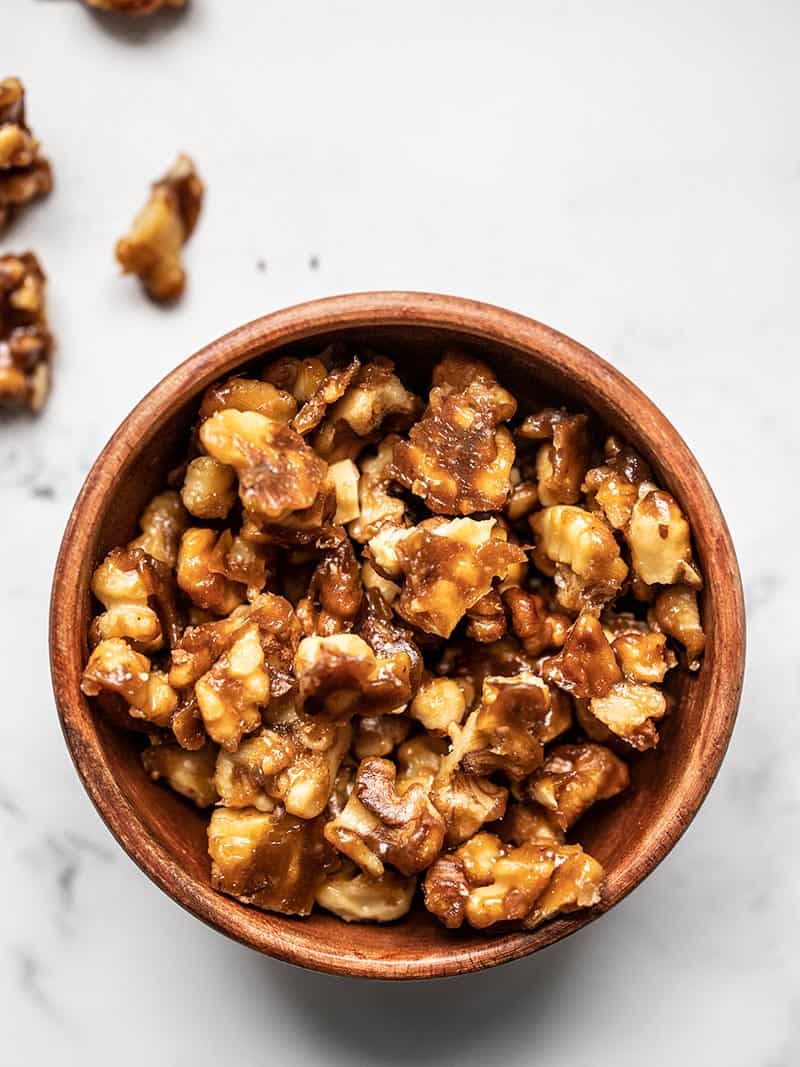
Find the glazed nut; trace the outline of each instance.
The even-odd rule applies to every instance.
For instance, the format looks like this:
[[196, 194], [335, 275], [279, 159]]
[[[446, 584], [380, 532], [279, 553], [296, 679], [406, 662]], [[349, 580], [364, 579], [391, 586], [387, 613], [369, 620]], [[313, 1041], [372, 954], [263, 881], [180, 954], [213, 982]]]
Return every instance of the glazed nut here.
[[617, 682], [622, 681], [622, 674], [613, 650], [606, 637], [599, 619], [588, 612], [582, 612], [568, 632], [563, 646], [558, 654], [544, 660], [541, 667], [542, 677], [575, 697], [586, 698], [606, 696]]
[[206, 808], [218, 802], [218, 795], [214, 785], [214, 776], [217, 754], [217, 747], [209, 743], [194, 751], [187, 751], [178, 744], [166, 743], [150, 746], [142, 752], [142, 762], [146, 772], [155, 781], [162, 779], [176, 792], [192, 801], [200, 808]]
[[29, 203], [49, 193], [53, 184], [50, 163], [39, 153], [39, 145], [25, 122], [25, 90], [19, 79], [13, 77], [0, 80], [0, 232], [4, 229], [14, 216]]
[[334, 517], [334, 524], [340, 526], [357, 522], [360, 514], [359, 497], [359, 469], [351, 459], [344, 459], [329, 466], [327, 480], [333, 485], [336, 497], [336, 509]]
[[612, 733], [639, 751], [655, 747], [658, 741], [658, 735], [654, 722], [666, 714], [667, 704], [664, 694], [653, 686], [626, 681], [615, 684], [606, 696], [593, 698], [589, 705], [589, 713]]
[[515, 455], [513, 439], [503, 423], [512, 418], [516, 410], [516, 401], [498, 382], [487, 365], [450, 352], [435, 369], [427, 408], [423, 416], [411, 429], [408, 441], [398, 441], [394, 449], [393, 474], [398, 481], [424, 500], [434, 514], [463, 515], [483, 511], [499, 511], [505, 504], [511, 491], [510, 475]]
[[301, 640], [295, 659], [295, 672], [298, 679], [300, 698], [311, 713], [323, 712], [331, 720], [345, 721], [357, 710], [379, 714], [386, 714], [401, 708], [409, 698], [408, 676], [410, 671], [409, 659], [402, 655], [395, 675], [393, 671], [394, 664], [379, 661], [369, 644], [357, 634], [344, 633], [324, 637], [312, 636]]
[[698, 670], [706, 640], [699, 613], [696, 591], [686, 585], [675, 585], [658, 592], [648, 617], [651, 622], [667, 635], [683, 645], [690, 670]]
[[387, 435], [379, 445], [375, 454], [359, 460], [360, 475], [358, 482], [359, 513], [348, 529], [350, 536], [359, 543], [366, 544], [385, 526], [401, 527], [404, 523], [406, 509], [404, 502], [389, 492], [392, 481], [391, 466], [394, 447], [400, 439], [395, 435]]
[[397, 746], [404, 741], [410, 732], [412, 724], [405, 714], [388, 714], [386, 715], [360, 717], [355, 720], [352, 749], [358, 761], [371, 756], [384, 757], [391, 755]]
[[318, 545], [322, 548], [322, 557], [311, 577], [307, 592], [306, 610], [309, 614], [309, 624], [305, 632], [326, 636], [351, 630], [361, 607], [363, 593], [359, 568], [351, 542], [340, 527], [333, 530], [329, 536], [319, 541]]
[[595, 802], [613, 797], [628, 788], [629, 776], [627, 766], [606, 747], [598, 744], [586, 743], [573, 745], [561, 745], [551, 749], [543, 766], [524, 784], [523, 795], [540, 806], [561, 830], [567, 831]]
[[665, 675], [677, 662], [676, 657], [667, 646], [665, 634], [648, 630], [647, 632], [627, 632], [616, 637], [611, 646], [626, 678], [631, 681], [646, 684], [657, 684], [663, 682]]
[[393, 871], [385, 870], [380, 878], [370, 877], [352, 864], [346, 863], [342, 870], [328, 876], [316, 895], [316, 903], [347, 922], [387, 922], [396, 920], [407, 914], [410, 909], [416, 886], [416, 877], [405, 878]]
[[396, 766], [388, 760], [371, 757], [361, 761], [355, 779], [353, 790], [343, 810], [325, 826], [325, 835], [328, 842], [358, 865], [367, 874], [377, 879], [384, 874], [384, 861], [408, 877], [426, 868], [440, 852], [445, 837], [445, 827], [441, 816], [419, 785], [411, 785], [401, 796], [396, 789]]
[[448, 750], [448, 744], [444, 739], [426, 734], [417, 734], [400, 744], [395, 754], [397, 769], [396, 787], [398, 793], [402, 795], [413, 785], [419, 785], [428, 793], [440, 769], [442, 759]]
[[361, 365], [356, 356], [347, 365], [329, 370], [314, 391], [303, 404], [292, 422], [293, 427], [299, 434], [304, 435], [317, 427], [323, 419], [328, 408], [343, 397]]
[[236, 475], [234, 469], [209, 456], [202, 456], [194, 459], [188, 464], [181, 493], [181, 499], [189, 513], [195, 517], [206, 519], [221, 519], [227, 516], [237, 497], [236, 484]]
[[467, 711], [465, 687], [454, 678], [446, 677], [429, 677], [423, 681], [408, 710], [411, 717], [421, 723], [425, 730], [432, 734], [442, 736], [447, 735], [451, 726], [460, 725]]
[[212, 740], [228, 751], [236, 751], [243, 735], [251, 733], [261, 725], [260, 708], [268, 703], [270, 695], [270, 681], [257, 625], [251, 625], [237, 638], [228, 651], [222, 654], [211, 669], [198, 680], [195, 687], [195, 693], [206, 731]]
[[[37, 414], [42, 410], [48, 395], [50, 380], [50, 364], [54, 343], [48, 327], [45, 306], [45, 276], [36, 257], [32, 253], [0, 256], [0, 407]], [[3, 222], [2, 194], [5, 172], [0, 168], [0, 230]], [[0, 125], [0, 151], [4, 126]]]
[[167, 677], [163, 672], [153, 669], [147, 656], [137, 652], [122, 638], [109, 638], [100, 642], [92, 652], [82, 676], [81, 689], [88, 696], [97, 696], [102, 692], [119, 694], [127, 703], [129, 714], [136, 719], [142, 719], [161, 727], [168, 727], [178, 703], [177, 693], [169, 685]]
[[430, 787], [430, 796], [436, 808], [444, 818], [447, 846], [453, 847], [472, 837], [484, 824], [496, 821], [504, 816], [508, 798], [508, 790], [488, 778], [468, 773], [460, 768], [462, 749], [458, 744], [458, 733], [450, 752], [441, 758], [438, 771]]
[[233, 467], [239, 476], [239, 495], [245, 508], [258, 516], [278, 523], [294, 512], [309, 508], [314, 502], [325, 478], [327, 466], [286, 423], [250, 411], [244, 412], [228, 409], [216, 413], [207, 419], [200, 428], [200, 439], [207, 453], [220, 462]]
[[503, 818], [496, 827], [496, 832], [504, 843], [517, 846], [530, 843], [559, 844], [564, 843], [564, 832], [548, 811], [537, 803], [525, 802], [516, 802], [509, 805]]
[[632, 511], [626, 534], [631, 553], [632, 566], [636, 575], [647, 585], [683, 583], [693, 588], [700, 588], [702, 581], [692, 561], [690, 532], [689, 525], [673, 497], [649, 483], [643, 483], [639, 489], [639, 497]]
[[[546, 573], [553, 573], [555, 564], [567, 568], [575, 580], [577, 605], [573, 605], [576, 611], [585, 606], [594, 608], [613, 598], [618, 592], [628, 572], [627, 566], [620, 556], [620, 549], [609, 526], [598, 516], [578, 507], [567, 505], [556, 505], [545, 508], [531, 516], [530, 524], [536, 539], [535, 563]], [[559, 584], [559, 574], [556, 569], [556, 583]]]
[[500, 592], [496, 589], [492, 589], [465, 613], [467, 618], [466, 636], [478, 642], [485, 643], [491, 643], [500, 640], [505, 634], [507, 630], [507, 622], [504, 606]]
[[178, 493], [170, 489], [157, 495], [149, 502], [139, 521], [141, 535], [130, 543], [129, 548], [140, 548], [155, 559], [172, 568], [176, 568], [182, 535], [189, 524], [189, 517]]
[[220, 571], [218, 544], [220, 538], [213, 529], [202, 527], [193, 527], [186, 530], [182, 536], [177, 564], [177, 583], [198, 607], [219, 615], [228, 615], [238, 606], [243, 603], [245, 590], [241, 584], [230, 580]]
[[273, 812], [262, 812], [252, 808], [237, 809], [215, 808], [208, 829], [209, 852], [212, 860], [212, 884], [215, 889], [263, 909], [293, 915], [308, 915], [313, 908], [316, 895], [333, 861], [333, 854], [322, 837], [322, 819], [299, 819], [278, 808]]
[[192, 160], [186, 155], [180, 155], [164, 177], [153, 184], [149, 201], [137, 216], [129, 233], [116, 243], [116, 257], [124, 272], [137, 274], [150, 298], [158, 302], [169, 302], [179, 297], [185, 288], [186, 274], [183, 263], [183, 247], [194, 231], [202, 205], [204, 186], [197, 174]]
[[571, 623], [569, 617], [561, 613], [550, 611], [543, 596], [513, 586], [503, 591], [502, 599], [510, 614], [510, 629], [520, 641], [525, 652], [532, 657], [537, 657], [543, 652], [562, 647]]
[[204, 420], [221, 411], [234, 410], [242, 412], [251, 411], [277, 421], [289, 422], [296, 413], [297, 405], [292, 395], [267, 381], [235, 376], [211, 385], [204, 393], [199, 412], [200, 419]]
[[108, 638], [126, 638], [141, 652], [153, 652], [163, 647], [164, 637], [159, 615], [149, 604], [156, 591], [156, 578], [153, 558], [141, 549], [113, 549], [94, 572], [91, 585], [93, 595], [103, 604], [105, 611], [93, 620], [90, 637], [93, 646]]
[[548, 408], [526, 418], [516, 432], [522, 438], [546, 441], [538, 449], [536, 461], [537, 487], [539, 502], [545, 507], [560, 504], [575, 504], [580, 500], [582, 482], [589, 466], [591, 444], [588, 429], [588, 417], [582, 414], [571, 415], [562, 409]]

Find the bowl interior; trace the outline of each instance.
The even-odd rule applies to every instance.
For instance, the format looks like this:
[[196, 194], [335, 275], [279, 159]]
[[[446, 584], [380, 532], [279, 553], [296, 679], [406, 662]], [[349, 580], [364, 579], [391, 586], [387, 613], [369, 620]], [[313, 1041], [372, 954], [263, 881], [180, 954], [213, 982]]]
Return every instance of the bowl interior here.
[[[322, 912], [301, 920], [263, 913], [215, 893], [210, 887], [206, 839], [207, 816], [146, 776], [139, 761], [137, 742], [93, 711], [79, 694], [72, 696], [103, 755], [105, 790], [119, 790], [118, 803], [106, 804], [89, 781], [91, 794], [124, 846], [161, 886], [202, 918], [266, 952], [327, 970], [404, 977], [461, 972], [519, 956], [573, 931], [625, 895], [665, 853], [695, 812], [724, 752], [730, 725], [715, 733], [708, 707], [712, 695], [717, 639], [713, 584], [707, 583], [702, 602], [709, 646], [700, 672], [677, 680], [678, 706], [663, 724], [659, 749], [631, 759], [632, 788], [620, 798], [599, 806], [577, 826], [575, 836], [608, 871], [604, 902], [592, 913], [562, 918], [533, 933], [492, 935], [447, 931], [419, 905], [408, 918], [386, 926], [350, 926]], [[604, 389], [604, 363], [597, 361], [594, 375], [581, 376], [559, 365], [557, 333], [546, 359], [515, 343], [454, 328], [396, 324], [328, 329], [270, 350], [268, 354], [317, 354], [329, 341], [340, 340], [392, 356], [407, 384], [424, 394], [432, 366], [445, 346], [455, 344], [489, 362], [517, 398], [521, 412], [554, 401], [595, 412], [608, 429], [621, 433], [647, 457], [660, 483], [674, 493], [692, 521], [697, 558], [707, 577], [712, 573], [719, 536], [728, 537], [720, 515], [710, 530], [686, 472], [686, 458], [637, 419], [637, 390], [627, 403], [620, 402], [620, 377], [614, 371], [615, 389]], [[78, 580], [79, 630], [84, 655], [90, 604], [88, 582], [93, 566], [109, 549], [130, 539], [137, 531], [137, 518], [150, 497], [164, 486], [167, 472], [179, 459], [202, 392], [211, 379], [266, 359], [252, 347], [238, 363], [230, 359], [195, 377], [168, 417], [156, 418], [131, 445], [118, 475], [107, 485]], [[67, 737], [85, 782], [89, 776], [74, 742], [74, 733], [67, 721]], [[681, 446], [694, 472], [696, 464], [664, 419], [666, 430]], [[699, 469], [695, 474], [713, 502]]]

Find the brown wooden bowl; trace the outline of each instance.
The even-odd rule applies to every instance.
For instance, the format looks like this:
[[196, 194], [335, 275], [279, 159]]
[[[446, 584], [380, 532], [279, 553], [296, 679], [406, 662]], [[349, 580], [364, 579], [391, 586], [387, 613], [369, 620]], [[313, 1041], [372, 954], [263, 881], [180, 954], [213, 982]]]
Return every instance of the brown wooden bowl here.
[[[326, 972], [383, 978], [421, 978], [466, 973], [524, 956], [575, 932], [621, 900], [663, 860], [697, 812], [720, 766], [735, 720], [743, 674], [745, 641], [743, 598], [737, 563], [727, 526], [711, 489], [691, 452], [663, 414], [625, 377], [586, 348], [549, 327], [506, 310], [458, 298], [426, 294], [393, 292], [357, 294], [309, 302], [256, 320], [211, 343], [172, 371], [128, 416], [94, 464], [72, 512], [58, 557], [52, 593], [50, 642], [54, 691], [65, 737], [83, 784], [115, 837], [144, 872], [181, 905], [216, 929], [266, 954]], [[691, 522], [697, 558], [705, 577], [702, 607], [708, 642], [700, 673], [680, 680], [678, 706], [664, 723], [660, 747], [632, 761], [632, 788], [617, 800], [600, 806], [580, 824], [580, 841], [607, 869], [603, 901], [597, 908], [553, 921], [534, 932], [493, 935], [447, 930], [422, 909], [389, 926], [349, 925], [324, 912], [302, 920], [260, 912], [212, 890], [206, 846], [206, 816], [145, 776], [132, 740], [97, 714], [79, 690], [90, 614], [90, 578], [97, 561], [112, 547], [132, 538], [144, 503], [163, 486], [167, 469], [177, 459], [202, 391], [213, 381], [270, 352], [315, 353], [335, 337], [390, 353], [408, 383], [422, 385], [443, 346], [455, 342], [493, 365], [524, 408], [551, 394], [592, 411], [645, 455], [661, 484], [675, 495]]]

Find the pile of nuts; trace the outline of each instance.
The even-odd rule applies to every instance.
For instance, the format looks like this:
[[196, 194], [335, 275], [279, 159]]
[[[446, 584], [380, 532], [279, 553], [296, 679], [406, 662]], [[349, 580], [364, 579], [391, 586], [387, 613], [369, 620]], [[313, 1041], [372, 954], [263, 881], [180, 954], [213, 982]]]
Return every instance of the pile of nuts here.
[[141, 734], [146, 772], [210, 813], [208, 839], [214, 887], [245, 903], [286, 914], [308, 915], [316, 904], [347, 921], [389, 921], [407, 913], [420, 883], [425, 907], [449, 928], [514, 923], [526, 928], [601, 900], [603, 869], [573, 836], [587, 810], [624, 792], [629, 782], [628, 760], [659, 743], [658, 725], [671, 708], [663, 679], [677, 665], [696, 671], [705, 641], [696, 598], [702, 580], [692, 557], [690, 529], [677, 501], [655, 483], [644, 459], [617, 437], [602, 437], [587, 415], [550, 407], [519, 419], [516, 402], [487, 365], [459, 351], [446, 351], [434, 369], [426, 403], [408, 389], [387, 357], [331, 347], [315, 358], [278, 357], [257, 377], [232, 377], [206, 390], [185, 461], [141, 517], [141, 532], [129, 545], [113, 549], [96, 569], [91, 587], [100, 609], [92, 624], [82, 688], [117, 723]]

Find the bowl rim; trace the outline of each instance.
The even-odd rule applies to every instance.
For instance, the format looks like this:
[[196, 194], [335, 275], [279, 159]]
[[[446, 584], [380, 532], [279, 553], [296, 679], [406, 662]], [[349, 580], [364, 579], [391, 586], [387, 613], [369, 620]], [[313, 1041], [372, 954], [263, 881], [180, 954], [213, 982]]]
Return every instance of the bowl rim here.
[[[142, 871], [176, 902], [214, 929], [269, 956], [323, 972], [358, 977], [408, 979], [451, 976], [476, 971], [528, 955], [584, 927], [618, 903], [653, 871], [678, 841], [704, 801], [722, 762], [735, 722], [743, 678], [745, 655], [745, 618], [741, 580], [732, 541], [720, 507], [695, 457], [665, 415], [623, 374], [586, 347], [545, 324], [497, 306], [458, 297], [421, 292], [375, 291], [320, 298], [270, 313], [238, 327], [195, 352], [166, 375], [129, 413], [104, 447], [87, 476], [67, 522], [55, 568], [50, 605], [50, 660], [55, 700], [65, 741], [84, 788], [114, 837]], [[690, 800], [672, 820], [656, 819], [652, 846], [628, 871], [628, 877], [607, 885], [601, 906], [550, 922], [532, 933], [503, 935], [486, 946], [454, 941], [452, 948], [420, 958], [364, 957], [354, 948], [333, 953], [303, 937], [296, 920], [252, 930], [245, 909], [191, 877], [150, 832], [115, 780], [106, 762], [86, 699], [77, 688], [82, 666], [79, 642], [74, 635], [86, 589], [78, 577], [103, 512], [103, 500], [140, 439], [133, 427], [159, 421], [175, 399], [276, 348], [336, 329], [379, 326], [431, 327], [454, 331], [534, 355], [540, 366], [590, 382], [600, 401], [623, 421], [633, 404], [639, 418], [671, 448], [674, 479], [681, 483], [683, 508], [701, 513], [714, 529], [713, 548], [705, 564], [707, 585], [724, 601], [724, 611], [714, 619], [714, 663], [707, 703], [714, 708], [702, 733], [702, 756]]]

